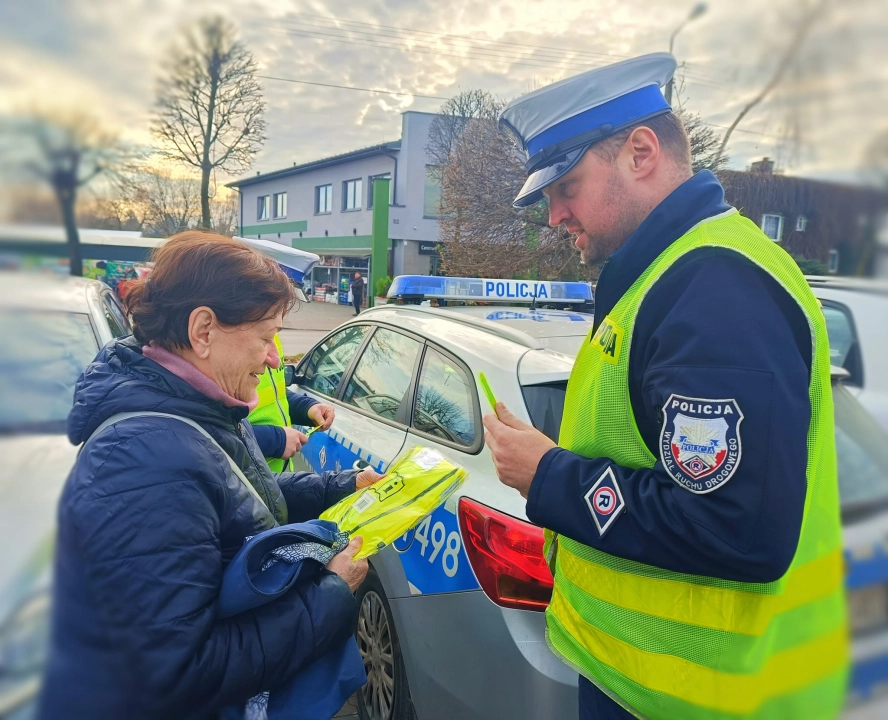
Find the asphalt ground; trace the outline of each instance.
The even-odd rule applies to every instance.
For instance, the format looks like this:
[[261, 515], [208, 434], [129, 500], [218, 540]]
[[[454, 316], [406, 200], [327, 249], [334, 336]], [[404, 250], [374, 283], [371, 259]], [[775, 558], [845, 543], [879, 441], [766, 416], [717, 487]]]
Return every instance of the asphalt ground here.
[[300, 303], [284, 318], [284, 329], [279, 333], [284, 350], [285, 356], [292, 356], [307, 352], [330, 331], [354, 316], [354, 310], [352, 306], [318, 302]]

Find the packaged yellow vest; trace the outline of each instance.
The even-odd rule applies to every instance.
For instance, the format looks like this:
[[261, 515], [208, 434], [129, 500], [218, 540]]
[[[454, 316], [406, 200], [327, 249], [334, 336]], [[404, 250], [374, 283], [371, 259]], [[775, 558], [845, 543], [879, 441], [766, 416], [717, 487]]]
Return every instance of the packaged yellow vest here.
[[350, 495], [321, 514], [320, 519], [336, 522], [340, 531], [363, 537], [363, 546], [356, 558], [367, 557], [377, 552], [407, 532], [446, 501], [466, 479], [467, 471], [448, 460], [436, 450], [419, 446], [407, 451], [394, 462], [385, 476], [373, 485]]
[[[286, 393], [285, 374], [283, 360], [283, 349], [279, 336], [275, 334], [274, 341], [281, 359], [281, 364], [277, 369], [267, 368], [260, 380], [257, 390], [259, 401], [255, 409], [249, 414], [248, 419], [252, 425], [272, 425], [283, 428], [290, 426], [289, 404]], [[292, 459], [285, 460], [281, 458], [265, 458], [272, 472], [277, 473], [293, 470]]]
[[628, 370], [634, 322], [641, 303], [652, 285], [683, 255], [702, 247], [721, 247], [737, 252], [770, 274], [796, 301], [810, 323], [813, 353], [809, 389], [811, 416], [808, 433], [807, 490], [799, 544], [788, 572], [776, 582], [757, 584], [677, 573], [607, 554], [546, 530], [546, 554], [554, 560], [555, 587], [547, 615], [547, 640], [555, 653], [636, 716], [656, 720], [811, 720], [837, 717], [843, 704], [849, 655], [843, 585], [842, 552], [828, 340], [823, 315], [802, 274], [789, 255], [734, 209], [697, 225], [663, 251], [627, 291], [581, 349], [569, 381], [559, 445], [585, 457], [607, 457], [626, 468], [652, 468], [657, 460], [640, 437], [629, 399]]

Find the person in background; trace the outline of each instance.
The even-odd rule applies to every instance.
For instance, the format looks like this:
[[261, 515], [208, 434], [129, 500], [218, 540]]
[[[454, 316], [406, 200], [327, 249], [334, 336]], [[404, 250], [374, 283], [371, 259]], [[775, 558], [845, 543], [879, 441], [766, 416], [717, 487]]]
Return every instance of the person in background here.
[[[381, 476], [371, 471], [273, 474], [263, 459], [247, 416], [257, 402], [256, 389], [267, 367], [278, 368], [281, 356], [273, 340], [294, 300], [294, 290], [276, 263], [234, 239], [193, 230], [176, 235], [154, 252], [155, 267], [150, 279], [137, 281], [125, 300], [136, 334], [107, 344], [78, 379], [67, 431], [72, 444], [84, 444], [59, 500], [49, 656], [37, 712], [41, 720], [111, 718], [134, 720], [216, 720], [227, 707], [242, 707], [251, 698], [289, 683], [301, 670], [342, 643], [353, 631], [358, 606], [353, 595], [368, 570], [367, 562], [352, 560], [362, 543], [357, 537], [310, 581], [298, 583], [276, 600], [223, 620], [218, 617], [217, 602], [224, 571], [248, 538], [276, 526], [310, 520], [355, 490], [373, 484]], [[176, 417], [143, 416], [147, 411]]]
[[355, 272], [353, 282], [351, 283], [352, 299], [352, 303], [354, 307], [356, 316], [360, 313], [363, 297], [365, 282], [360, 272]]
[[291, 425], [315, 426], [322, 431], [330, 429], [335, 417], [335, 410], [331, 405], [323, 404], [303, 394], [293, 392], [286, 387], [283, 351], [279, 335], [275, 335], [274, 341], [280, 360], [278, 368], [267, 367], [257, 389], [258, 403], [248, 417], [263, 455], [272, 471], [276, 473], [293, 471], [293, 456], [301, 450], [309, 438]]

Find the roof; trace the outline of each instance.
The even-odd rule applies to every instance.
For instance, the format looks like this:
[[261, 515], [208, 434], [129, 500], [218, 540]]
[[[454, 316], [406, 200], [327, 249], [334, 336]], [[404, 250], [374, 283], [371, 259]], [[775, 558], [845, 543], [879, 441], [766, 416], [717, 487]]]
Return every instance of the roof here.
[[25, 308], [42, 311], [90, 313], [87, 297], [90, 292], [98, 294], [104, 286], [100, 281], [76, 277], [34, 273], [2, 272], [0, 278], [4, 291], [0, 296], [0, 308]]
[[258, 173], [254, 176], [245, 178], [226, 184], [226, 187], [238, 188], [264, 182], [269, 180], [296, 175], [352, 161], [385, 154], [392, 151], [400, 150], [401, 140], [386, 142], [299, 165], [295, 164], [291, 167], [262, 174]]
[[847, 290], [861, 292], [867, 292], [888, 295], [888, 281], [881, 279], [849, 277], [847, 276], [806, 276], [809, 286], [813, 288], [823, 288], [837, 290]]
[[[537, 310], [531, 313], [529, 309], [490, 306], [437, 308], [418, 305], [384, 305], [362, 313], [361, 318], [393, 322], [408, 329], [411, 324], [417, 332], [436, 338], [441, 344], [475, 352], [479, 342], [489, 343], [493, 335], [522, 353], [528, 350], [549, 350], [569, 356], [572, 360], [592, 326], [593, 315], [569, 311]], [[498, 351], [486, 344], [481, 352], [492, 356]]]
[[[64, 244], [68, 242], [65, 227], [55, 226], [9, 224], [0, 224], [0, 242], [21, 244], [26, 243], [51, 243]], [[96, 245], [145, 247], [153, 248], [165, 242], [166, 238], [150, 238], [142, 237], [142, 233], [137, 231], [119, 231], [99, 229], [78, 228], [81, 244]]]

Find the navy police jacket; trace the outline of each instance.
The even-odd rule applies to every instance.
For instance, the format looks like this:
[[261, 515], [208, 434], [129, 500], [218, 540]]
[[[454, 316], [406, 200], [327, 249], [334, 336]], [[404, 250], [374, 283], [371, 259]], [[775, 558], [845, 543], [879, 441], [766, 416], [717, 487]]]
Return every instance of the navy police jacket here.
[[[282, 458], [286, 445], [286, 437], [283, 427], [272, 425], [254, 425], [253, 430], [263, 456], [267, 458]], [[311, 426], [315, 423], [308, 417], [307, 412], [319, 402], [306, 395], [288, 390], [286, 393], [291, 423], [295, 425]]]
[[311, 663], [341, 645], [351, 633], [358, 606], [347, 584], [326, 568], [267, 603], [223, 619], [219, 612], [219, 597], [224, 572], [246, 539], [282, 523], [307, 521], [355, 490], [355, 473], [284, 473], [274, 477], [263, 459], [246, 417], [247, 407], [227, 408], [144, 356], [132, 337], [107, 344], [79, 379], [68, 424], [69, 439], [76, 445], [86, 440], [106, 418], [125, 411], [155, 411], [176, 414], [198, 422], [239, 466], [265, 503], [256, 498], [234, 474], [223, 452], [195, 430], [174, 419], [150, 417], [128, 419], [100, 433], [80, 455], [59, 501], [50, 649], [38, 717], [50, 719], [128, 718], [134, 720], [216, 717], [223, 706], [241, 706], [257, 694], [286, 685]]
[[[723, 249], [701, 248], [681, 257], [651, 289], [639, 308], [632, 336], [629, 370], [629, 399], [642, 439], [658, 461], [652, 469], [622, 468], [607, 457], [586, 458], [557, 447], [550, 450], [540, 461], [529, 492], [526, 511], [529, 520], [606, 553], [677, 572], [762, 583], [776, 580], [787, 571], [797, 546], [805, 502], [811, 344], [809, 325], [797, 304], [767, 273], [739, 255]], [[744, 413], [739, 427], [743, 453], [730, 480], [704, 495], [683, 488], [664, 468], [659, 442], [664, 404], [673, 393], [688, 398], [732, 398]], [[713, 174], [704, 170], [677, 188], [647, 218], [603, 266], [596, 292], [596, 328], [634, 281], [665, 248], [699, 222], [729, 209], [722, 188]], [[613, 472], [625, 502], [625, 510], [600, 535], [584, 496], [609, 467]], [[630, 716], [581, 678], [581, 713], [595, 707], [601, 718]]]
[[[743, 582], [771, 582], [783, 576], [794, 556], [799, 536], [806, 492], [807, 434], [810, 417], [809, 386], [811, 343], [808, 323], [795, 301], [765, 272], [735, 252], [703, 247], [684, 256], [653, 286], [639, 308], [631, 342], [629, 373], [630, 402], [641, 435], [653, 456], [661, 458], [659, 439], [665, 401], [673, 394], [694, 398], [734, 399], [745, 417], [739, 427], [743, 453], [730, 480], [707, 494], [693, 494], [672, 478], [660, 459], [653, 468], [635, 470], [617, 465], [608, 458], [586, 458], [559, 448], [550, 449], [539, 465], [528, 496], [527, 516], [533, 522], [610, 554], [678, 572], [711, 576]], [[728, 210], [720, 184], [710, 172], [703, 170], [668, 196], [605, 264], [597, 286], [595, 320], [598, 325], [634, 281], [668, 245], [704, 219]], [[583, 496], [609, 466], [613, 470], [627, 507], [600, 536]]]

